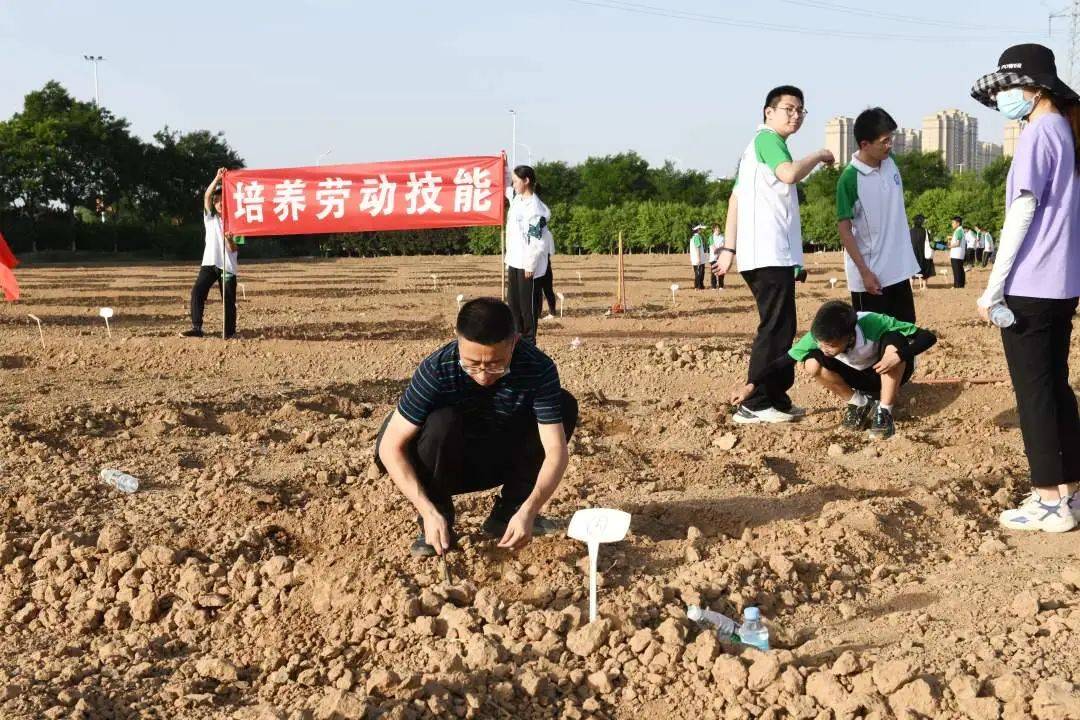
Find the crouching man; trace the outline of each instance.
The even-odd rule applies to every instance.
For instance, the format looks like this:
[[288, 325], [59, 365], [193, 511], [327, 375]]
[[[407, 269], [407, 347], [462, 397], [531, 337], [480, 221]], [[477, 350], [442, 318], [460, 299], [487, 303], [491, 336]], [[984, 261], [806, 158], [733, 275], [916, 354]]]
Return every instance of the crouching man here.
[[376, 441], [376, 461], [419, 513], [420, 535], [411, 545], [410, 554], [420, 558], [444, 553], [455, 545], [453, 496], [502, 486], [482, 529], [484, 534], [499, 541], [498, 546], [518, 550], [534, 536], [551, 532], [555, 525], [539, 514], [560, 483], [568, 463], [567, 443], [577, 423], [577, 401], [561, 387], [555, 362], [533, 345], [519, 341], [510, 307], [494, 298], [478, 298], [463, 304], [456, 321], [456, 338], [420, 362], [396, 409], [385, 422]]

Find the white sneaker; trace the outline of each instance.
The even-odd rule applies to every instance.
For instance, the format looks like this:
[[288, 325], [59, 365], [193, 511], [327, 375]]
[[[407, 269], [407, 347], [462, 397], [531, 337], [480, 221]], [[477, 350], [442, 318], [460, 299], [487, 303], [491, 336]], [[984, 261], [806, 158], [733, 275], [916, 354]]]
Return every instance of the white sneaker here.
[[1071, 510], [1068, 498], [1063, 498], [1051, 504], [1042, 501], [1037, 492], [1033, 491], [1016, 509], [1006, 510], [999, 515], [999, 522], [1005, 528], [1017, 530], [1040, 530], [1046, 532], [1066, 532], [1076, 527], [1078, 521]]
[[555, 320], [558, 318], [554, 315], [549, 313], [545, 315], [540, 318], [540, 321], [546, 321]]
[[776, 423], [785, 423], [794, 421], [794, 416], [771, 407], [756, 411], [752, 411], [740, 405], [736, 413], [732, 416], [732, 420], [739, 424]]

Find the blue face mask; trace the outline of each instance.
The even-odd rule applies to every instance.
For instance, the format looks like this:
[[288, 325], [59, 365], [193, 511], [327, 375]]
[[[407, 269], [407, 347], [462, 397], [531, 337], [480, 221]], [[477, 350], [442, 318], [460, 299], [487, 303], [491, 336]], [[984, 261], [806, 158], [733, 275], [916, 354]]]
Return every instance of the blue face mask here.
[[1034, 98], [1025, 100], [1023, 88], [1013, 88], [997, 93], [996, 100], [998, 110], [1006, 117], [1013, 120], [1019, 120], [1025, 118], [1030, 115], [1034, 108]]

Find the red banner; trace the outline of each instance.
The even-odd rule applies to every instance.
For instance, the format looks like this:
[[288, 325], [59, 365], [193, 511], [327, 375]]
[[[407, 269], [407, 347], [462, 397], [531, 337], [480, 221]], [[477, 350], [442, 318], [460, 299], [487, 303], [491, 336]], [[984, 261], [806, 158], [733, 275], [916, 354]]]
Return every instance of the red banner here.
[[503, 224], [504, 214], [505, 159], [501, 156], [482, 156], [261, 170], [239, 170], [226, 172], [223, 181], [223, 214], [226, 231], [245, 236], [335, 233], [476, 226]]

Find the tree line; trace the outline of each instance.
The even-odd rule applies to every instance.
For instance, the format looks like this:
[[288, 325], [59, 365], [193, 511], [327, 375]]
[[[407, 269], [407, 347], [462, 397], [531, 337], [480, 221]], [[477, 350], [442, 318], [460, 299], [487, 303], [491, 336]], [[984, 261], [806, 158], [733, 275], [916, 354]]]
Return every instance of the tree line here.
[[[201, 130], [182, 132], [164, 126], [148, 143], [132, 134], [129, 121], [94, 103], [76, 100], [59, 83], [51, 82], [25, 96], [23, 109], [0, 123], [0, 228], [17, 252], [41, 252], [41, 257], [74, 251], [118, 251], [164, 259], [198, 258], [202, 248], [201, 195], [217, 167], [244, 168], [244, 161], [220, 132]], [[712, 178], [708, 172], [679, 168], [672, 160], [654, 167], [634, 151], [588, 158], [579, 164], [541, 161], [535, 165], [539, 194], [552, 210], [551, 226], [561, 253], [611, 253], [621, 231], [630, 252], [684, 252], [693, 224], [724, 224], [733, 179]], [[923, 213], [933, 234], [945, 236], [951, 217], [957, 213], [986, 228], [1000, 228], [1004, 214], [1004, 186], [1009, 158], [998, 161], [981, 173], [950, 174], [936, 154], [898, 155], [909, 214]], [[245, 246], [244, 256], [323, 255], [383, 255], [445, 253], [491, 254], [499, 252], [499, 228], [481, 228], [262, 238]], [[840, 168], [821, 168], [798, 187], [806, 243], [825, 248], [840, 248], [835, 217], [835, 192]]]

